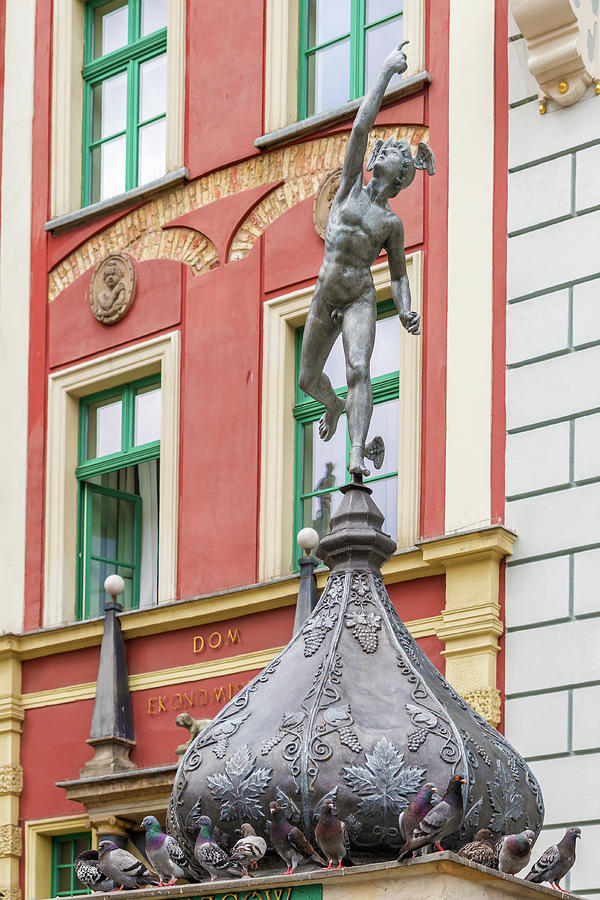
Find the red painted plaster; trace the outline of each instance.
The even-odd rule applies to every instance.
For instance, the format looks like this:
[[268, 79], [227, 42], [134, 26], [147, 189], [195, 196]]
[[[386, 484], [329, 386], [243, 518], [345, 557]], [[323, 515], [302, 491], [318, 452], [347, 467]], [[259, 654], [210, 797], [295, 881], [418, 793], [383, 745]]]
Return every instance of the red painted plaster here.
[[152, 260], [141, 263], [134, 263], [136, 274], [136, 289], [134, 302], [125, 317], [113, 325], [108, 326], [99, 322], [92, 313], [89, 301], [89, 290], [93, 269], [88, 271], [62, 292], [49, 306], [49, 366], [54, 367], [73, 362], [84, 357], [106, 352], [130, 342], [179, 325], [181, 321], [182, 269], [184, 264], [170, 260]]

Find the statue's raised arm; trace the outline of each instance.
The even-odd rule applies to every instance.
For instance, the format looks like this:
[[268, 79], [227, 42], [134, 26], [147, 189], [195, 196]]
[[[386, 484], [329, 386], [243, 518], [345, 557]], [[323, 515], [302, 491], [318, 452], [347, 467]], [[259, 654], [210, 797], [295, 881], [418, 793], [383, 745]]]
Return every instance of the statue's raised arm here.
[[345, 157], [338, 196], [340, 198], [351, 189], [358, 176], [362, 177], [364, 158], [367, 148], [369, 133], [379, 112], [386, 88], [394, 74], [403, 73], [407, 68], [407, 58], [402, 48], [409, 42], [404, 40], [390, 53], [383, 63], [376, 79], [365, 95], [355, 118]]

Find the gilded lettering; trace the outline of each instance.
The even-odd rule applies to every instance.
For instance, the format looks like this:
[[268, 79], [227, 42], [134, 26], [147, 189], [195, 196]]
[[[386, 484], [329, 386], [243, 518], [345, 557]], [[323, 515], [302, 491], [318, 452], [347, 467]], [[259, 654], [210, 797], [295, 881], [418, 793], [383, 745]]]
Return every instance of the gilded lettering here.
[[[279, 889], [273, 889], [274, 900], [282, 900], [282, 895], [285, 888]], [[288, 886], [286, 895], [285, 900], [289, 900], [292, 888]], [[271, 900], [270, 893], [272, 893], [268, 890], [265, 890], [265, 895], [266, 893], [267, 900]]]
[[225, 702], [225, 694], [224, 689], [222, 685], [217, 688], [213, 688], [214, 693], [215, 697], [215, 702]]
[[194, 696], [193, 691], [188, 694], [187, 692], [183, 692], [183, 697], [184, 703], [186, 703], [191, 707], [195, 706], [194, 705]]
[[202, 689], [196, 692], [196, 701], [198, 706], [206, 706], [209, 700], [207, 691], [204, 689]]
[[220, 632], [216, 631], [211, 633], [208, 640], [209, 646], [211, 649], [215, 649], [219, 648], [222, 642], [222, 636]]
[[201, 653], [205, 647], [204, 638], [200, 635], [196, 635], [198, 636], [194, 636], [193, 643], [193, 653]]
[[177, 692], [170, 696], [170, 703], [171, 709], [175, 710], [175, 711], [180, 709], [182, 705], [182, 697], [181, 693]]
[[149, 697], [148, 700], [148, 709], [147, 711], [149, 715], [153, 715], [157, 713], [157, 712], [153, 707], [153, 703], [157, 702], [155, 697]]
[[231, 644], [239, 643], [241, 638], [240, 634], [239, 629], [236, 628], [233, 632], [229, 628], [226, 643]]
[[167, 712], [166, 699], [166, 695], [159, 695], [157, 699], [158, 701], [158, 712], [163, 712], [161, 711]]

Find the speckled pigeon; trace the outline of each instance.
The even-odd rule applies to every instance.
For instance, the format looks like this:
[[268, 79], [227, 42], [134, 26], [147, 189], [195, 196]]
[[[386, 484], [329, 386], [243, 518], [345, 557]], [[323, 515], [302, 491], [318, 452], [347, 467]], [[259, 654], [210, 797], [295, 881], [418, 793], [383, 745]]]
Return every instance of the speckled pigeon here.
[[74, 867], [75, 873], [80, 882], [87, 888], [94, 892], [109, 892], [115, 890], [117, 886], [111, 879], [107, 878], [101, 871], [98, 864], [98, 851], [89, 849], [82, 852], [77, 856], [74, 862]]
[[345, 823], [336, 816], [333, 801], [327, 800], [322, 804], [318, 822], [315, 828], [315, 834], [316, 840], [322, 852], [329, 862], [327, 869], [331, 868], [333, 863], [337, 861], [337, 868], [342, 868], [344, 859], [349, 865], [354, 865], [349, 855], [349, 839]]
[[561, 890], [560, 881], [574, 865], [576, 854], [576, 840], [581, 837], [581, 829], [577, 827], [570, 827], [558, 844], [550, 846], [537, 861], [526, 876], [526, 880], [536, 883], [547, 881], [557, 890]]
[[504, 873], [515, 875], [530, 862], [531, 850], [535, 841], [535, 833], [531, 830], [527, 829], [518, 834], [505, 835], [499, 838], [496, 844], [494, 858], [494, 866]]
[[459, 826], [463, 816], [462, 785], [466, 783], [464, 778], [458, 774], [451, 778], [443, 799], [429, 811], [414, 829], [412, 837], [400, 848], [398, 860], [402, 859], [408, 854], [427, 844], [438, 843], [445, 837], [453, 833]]
[[164, 884], [172, 885], [176, 879], [183, 879], [193, 882], [200, 880], [200, 874], [191, 869], [180, 846], [174, 838], [163, 833], [157, 819], [153, 816], [147, 816], [141, 821], [141, 826], [146, 829], [145, 848], [147, 858], [160, 877], [160, 887]]
[[196, 820], [200, 830], [195, 842], [194, 855], [201, 866], [209, 872], [213, 881], [220, 875], [228, 873], [240, 876], [243, 874], [241, 867], [218, 845], [212, 836], [212, 820], [207, 816], [201, 816]]
[[495, 847], [496, 841], [492, 832], [489, 829], [485, 828], [477, 831], [472, 841], [467, 843], [459, 850], [458, 855], [463, 858], [487, 867], [493, 868]]
[[325, 862], [314, 849], [306, 837], [300, 830], [289, 823], [283, 809], [277, 801], [271, 801], [270, 806], [271, 819], [270, 836], [271, 842], [276, 851], [286, 863], [288, 867], [285, 874], [292, 874], [299, 862], [311, 859], [325, 866]]
[[98, 863], [101, 872], [120, 886], [117, 890], [142, 888], [148, 885], [158, 885], [160, 880], [158, 875], [147, 868], [137, 857], [125, 850], [120, 848], [113, 841], [102, 841], [98, 847]]
[[257, 835], [253, 827], [248, 822], [241, 825], [242, 837], [237, 841], [232, 850], [230, 859], [234, 862], [240, 865], [245, 875], [248, 875], [248, 868], [256, 869], [258, 866], [258, 861], [263, 858], [266, 852], [267, 846], [265, 839]]
[[412, 799], [407, 808], [400, 813], [399, 818], [399, 831], [401, 837], [405, 843], [412, 837], [414, 830], [421, 821], [433, 807], [434, 803], [433, 797], [437, 790], [434, 784], [428, 783], [421, 788], [416, 796]]

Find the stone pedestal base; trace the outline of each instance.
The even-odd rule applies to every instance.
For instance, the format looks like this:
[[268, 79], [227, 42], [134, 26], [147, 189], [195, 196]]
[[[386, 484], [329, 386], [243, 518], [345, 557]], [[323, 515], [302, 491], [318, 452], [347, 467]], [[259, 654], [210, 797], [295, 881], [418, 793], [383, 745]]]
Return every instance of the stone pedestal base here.
[[[260, 870], [254, 878], [225, 879], [193, 885], [181, 883], [169, 888], [147, 888], [137, 892], [128, 892], [127, 897], [139, 896], [145, 900], [191, 897], [207, 900], [310, 900], [389, 900], [395, 898], [410, 900], [513, 900], [541, 900], [545, 897], [573, 899], [574, 895], [545, 886], [532, 884], [517, 877], [505, 875], [462, 859], [448, 851], [424, 857], [420, 857], [402, 863], [390, 862], [351, 867], [340, 871], [302, 868], [293, 876], [273, 875], [261, 877]], [[98, 899], [111, 896], [98, 894]]]
[[124, 739], [114, 738], [91, 738], [86, 741], [95, 751], [95, 756], [84, 765], [80, 772], [82, 778], [91, 778], [104, 775], [109, 775], [133, 770], [137, 767], [129, 758], [129, 754], [135, 746], [135, 742]]

